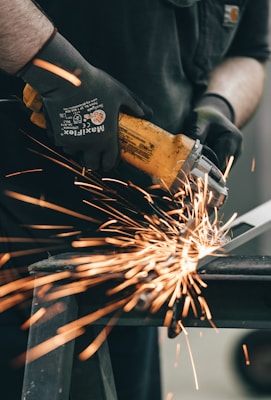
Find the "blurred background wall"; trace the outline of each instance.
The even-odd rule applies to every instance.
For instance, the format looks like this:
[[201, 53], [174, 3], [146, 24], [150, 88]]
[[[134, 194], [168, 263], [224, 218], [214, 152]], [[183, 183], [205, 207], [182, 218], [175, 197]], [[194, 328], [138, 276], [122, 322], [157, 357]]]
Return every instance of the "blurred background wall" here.
[[[260, 105], [254, 116], [243, 130], [244, 140], [244, 152], [232, 169], [228, 180], [229, 192], [229, 197], [224, 207], [225, 219], [229, 218], [235, 211], [240, 215], [271, 199], [271, 62], [267, 66], [267, 75], [264, 96]], [[271, 255], [271, 231], [264, 234], [252, 242], [247, 246], [238, 249], [238, 253], [262, 254]], [[255, 159], [255, 169], [252, 173], [252, 163]]]

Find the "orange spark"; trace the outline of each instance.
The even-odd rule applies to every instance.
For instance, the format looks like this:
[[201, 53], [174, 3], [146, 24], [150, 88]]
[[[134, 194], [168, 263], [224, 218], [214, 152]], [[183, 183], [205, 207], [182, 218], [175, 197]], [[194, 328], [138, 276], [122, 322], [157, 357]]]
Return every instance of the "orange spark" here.
[[35, 58], [32, 62], [34, 65], [38, 67], [46, 70], [68, 81], [77, 87], [81, 85], [81, 80], [74, 74], [49, 62], [45, 61], [41, 59]]
[[34, 169], [22, 171], [12, 173], [5, 175], [6, 178], [15, 177], [13, 176], [25, 174], [27, 173], [40, 172], [44, 170], [40, 168], [38, 169]]
[[185, 335], [188, 335], [188, 333], [186, 329], [184, 327], [180, 320], [179, 319], [178, 323], [180, 326], [182, 333], [183, 331]]
[[19, 294], [14, 294], [13, 296], [6, 298], [1, 299], [0, 304], [0, 312], [3, 312], [14, 306], [23, 302], [26, 298], [26, 296], [21, 293], [17, 293]]
[[58, 205], [36, 198], [18, 193], [11, 191], [8, 190], [4, 193], [8, 196], [15, 199], [41, 207], [43, 207], [54, 210], [61, 213], [76, 217], [77, 218], [89, 221], [90, 222], [100, 222], [96, 219], [88, 216], [74, 211]]
[[61, 298], [69, 296], [76, 294], [81, 293], [87, 290], [87, 286], [81, 283], [75, 282], [77, 283], [70, 283], [67, 285], [61, 285], [59, 289], [45, 295], [45, 301], [52, 301]]
[[85, 240], [81, 239], [77, 241], [73, 241], [72, 243], [72, 247], [76, 248], [80, 248], [94, 246], [99, 246], [104, 245], [104, 239], [102, 238], [91, 238], [87, 240]]
[[37, 289], [36, 290], [36, 296], [39, 298], [43, 298], [45, 294], [46, 293], [51, 289], [53, 284], [51, 283], [47, 283], [43, 285]]
[[64, 233], [55, 234], [54, 237], [61, 238], [73, 236], [78, 235], [82, 233], [81, 229], [80, 231], [62, 232]]
[[76, 327], [81, 327], [89, 325], [112, 312], [119, 310], [127, 301], [126, 299], [122, 299], [113, 304], [108, 305], [103, 308], [99, 310], [82, 317], [63, 326], [59, 328], [57, 332], [60, 334], [63, 332], [67, 330], [72, 330], [78, 328]]
[[108, 182], [112, 182], [117, 183], [121, 185], [128, 186], [128, 183], [125, 182], [114, 178], [106, 178], [102, 177], [101, 180], [105, 182], [107, 181]]
[[172, 309], [168, 309], [166, 312], [166, 314], [164, 319], [163, 326], [167, 327], [170, 326], [171, 320], [172, 322], [173, 311]]
[[[59, 272], [52, 274], [48, 274], [44, 276], [38, 276], [34, 279], [33, 280], [33, 276], [28, 276], [24, 278], [19, 279], [13, 282], [10, 282], [0, 287], [0, 295], [1, 297], [5, 296], [10, 293], [14, 292], [19, 289], [22, 291], [32, 290], [34, 286], [37, 287], [53, 282], [56, 282], [62, 280], [71, 276], [71, 272], [69, 271], [62, 271], [64, 272]], [[3, 300], [1, 300], [0, 305], [2, 301]]]
[[188, 337], [188, 335], [184, 335], [186, 342], [189, 354], [190, 359], [193, 372], [195, 382], [196, 390], [199, 390], [199, 387], [197, 375], [195, 365], [191, 348]]
[[176, 348], [176, 352], [175, 356], [174, 367], [176, 368], [178, 367], [180, 352], [180, 343], [177, 343]]
[[79, 336], [83, 335], [85, 332], [85, 330], [81, 328], [76, 328], [76, 329], [64, 332], [46, 340], [39, 344], [27, 350], [27, 353], [24, 353], [14, 359], [13, 362], [14, 365], [20, 366], [26, 363], [29, 363], [43, 356], [61, 346], [74, 339]]
[[1, 255], [0, 260], [0, 267], [1, 267], [9, 261], [11, 257], [9, 253], [3, 253], [5, 254]]
[[223, 179], [224, 177], [225, 181], [228, 177], [229, 173], [234, 161], [234, 156], [232, 156], [228, 159], [230, 160], [228, 161], [226, 169], [223, 175]]
[[248, 345], [244, 344], [242, 346], [244, 354], [246, 365], [249, 366], [250, 364], [249, 354], [248, 351], [247, 346]]
[[23, 330], [25, 330], [29, 329], [30, 326], [35, 323], [46, 313], [46, 309], [43, 307], [38, 310], [38, 311], [31, 315], [31, 317], [26, 320], [21, 326], [22, 331]]
[[101, 331], [87, 348], [83, 351], [78, 356], [81, 361], [84, 361], [91, 357], [93, 357], [91, 356], [97, 352], [97, 351], [105, 341], [112, 330], [115, 324], [117, 319], [115, 315], [114, 317], [112, 317], [108, 323]]
[[251, 172], [255, 172], [255, 164], [256, 162], [255, 157], [253, 157], [251, 165]]
[[219, 331], [215, 324], [214, 323], [210, 318], [208, 321], [216, 333], [219, 333]]
[[28, 227], [32, 229], [45, 230], [50, 230], [57, 229], [55, 230], [62, 229], [72, 229], [73, 227], [74, 226], [57, 225], [45, 225], [31, 224], [25, 225], [27, 224], [22, 224], [19, 226], [24, 227]]
[[47, 308], [41, 307], [36, 313], [32, 314], [30, 318], [24, 322], [22, 326], [21, 325], [21, 329], [26, 329], [30, 328], [30, 326], [34, 324], [38, 325], [43, 324], [57, 315], [65, 311], [66, 307], [65, 303], [61, 302], [56, 302]]

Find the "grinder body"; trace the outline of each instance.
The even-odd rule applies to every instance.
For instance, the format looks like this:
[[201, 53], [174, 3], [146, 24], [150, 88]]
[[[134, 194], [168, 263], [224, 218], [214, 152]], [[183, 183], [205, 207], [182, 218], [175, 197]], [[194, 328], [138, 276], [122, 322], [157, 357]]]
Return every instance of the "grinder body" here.
[[214, 163], [209, 160], [203, 153], [203, 147], [198, 140], [194, 140], [183, 134], [174, 135], [148, 121], [125, 114], [120, 113], [119, 120], [119, 137], [121, 152], [121, 158], [126, 162], [151, 176], [154, 183], [159, 183], [161, 187], [173, 193], [178, 192], [187, 180], [193, 180], [196, 186], [197, 179], [201, 179], [203, 182], [207, 181], [209, 191], [212, 191], [212, 197], [209, 205], [210, 208], [221, 207], [224, 203], [228, 195], [228, 190], [226, 186], [226, 182], [221, 172]]
[[[221, 207], [224, 203], [228, 195], [228, 191], [225, 180], [221, 172], [203, 153], [203, 147], [198, 140], [194, 140], [183, 134], [174, 135], [146, 120], [121, 113], [119, 115], [119, 137], [121, 157], [127, 163], [151, 176], [154, 183], [158, 183], [161, 188], [176, 194], [188, 179], [195, 183], [200, 179], [205, 183], [207, 178], [208, 189], [212, 194], [209, 206], [210, 208]], [[47, 126], [42, 110], [42, 97], [31, 86], [27, 84], [24, 89], [23, 101], [27, 108], [32, 110], [31, 119], [33, 123], [43, 128]]]

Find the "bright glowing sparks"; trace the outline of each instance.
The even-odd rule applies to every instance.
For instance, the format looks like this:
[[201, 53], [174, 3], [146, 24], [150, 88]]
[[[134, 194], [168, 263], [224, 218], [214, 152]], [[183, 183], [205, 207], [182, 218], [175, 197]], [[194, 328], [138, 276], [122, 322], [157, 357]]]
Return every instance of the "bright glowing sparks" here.
[[24, 323], [20, 328], [24, 330], [29, 329], [30, 325], [35, 323], [46, 313], [46, 309], [43, 307], [41, 308], [27, 320]]
[[180, 343], [177, 343], [176, 347], [176, 351], [174, 364], [174, 368], [177, 368], [178, 367], [180, 352]]
[[6, 195], [15, 199], [41, 207], [50, 208], [48, 209], [54, 210], [61, 213], [70, 215], [75, 217], [78, 218], [86, 220], [90, 222], [98, 222], [98, 220], [69, 209], [57, 205], [53, 203], [48, 202], [42, 199], [38, 199], [30, 196], [25, 195], [11, 191], [6, 191]]
[[228, 177], [229, 173], [234, 161], [234, 156], [232, 156], [228, 159], [230, 160], [228, 161], [226, 169], [223, 175], [223, 179], [224, 177], [225, 181]]
[[6, 178], [15, 177], [13, 176], [20, 175], [29, 173], [38, 172], [42, 172], [42, 170], [40, 167], [39, 169], [35, 169], [22, 171], [11, 173], [6, 175]]
[[10, 259], [11, 257], [9, 253], [4, 253], [6, 254], [1, 255], [0, 260], [0, 267], [1, 267], [7, 263]]
[[[31, 277], [4, 284], [0, 288], [1, 308], [5, 309], [31, 296], [29, 292], [35, 286], [40, 288], [40, 295], [46, 301], [57, 300], [69, 295], [83, 292], [96, 285], [116, 280], [113, 286], [109, 288], [105, 294], [109, 300], [108, 304], [79, 319], [59, 328], [56, 336], [30, 350], [28, 360], [33, 360], [79, 335], [83, 334], [86, 326], [112, 313], [127, 312], [137, 308], [152, 314], [166, 306], [164, 326], [169, 327], [174, 316], [178, 330], [187, 335], [183, 322], [190, 313], [199, 318], [209, 320], [213, 327], [211, 311], [203, 295], [203, 291], [207, 286], [197, 274], [198, 261], [207, 255], [219, 254], [222, 246], [228, 239], [228, 228], [236, 214], [225, 224], [221, 224], [217, 209], [210, 217], [207, 207], [212, 195], [208, 190], [208, 180], [193, 182], [193, 191], [189, 179], [181, 183], [179, 192], [173, 195], [169, 192], [161, 197], [159, 188], [152, 187], [149, 191], [129, 182], [124, 182], [111, 178], [101, 178], [52, 151], [53, 156], [44, 155], [44, 157], [76, 174], [75, 187], [84, 193], [83, 203], [88, 206], [90, 213], [86, 215], [46, 201], [11, 191], [6, 191], [6, 195], [16, 200], [40, 207], [44, 207], [86, 221], [97, 224], [97, 230], [94, 237], [84, 236], [84, 232], [74, 231], [72, 226], [45, 225], [28, 225], [34, 229], [54, 229], [73, 230], [69, 232], [59, 232], [57, 238], [63, 238], [76, 233], [79, 237], [72, 241], [72, 248], [89, 250], [90, 254], [79, 256], [74, 255], [55, 264], [59, 269], [71, 264], [74, 269], [36, 277], [35, 283]], [[94, 342], [80, 355], [81, 359], [86, 359], [96, 351], [111, 328], [108, 324]], [[25, 323], [24, 328], [48, 315], [42, 310]], [[197, 389], [198, 384], [189, 343], [186, 338], [194, 373]], [[180, 306], [175, 316], [173, 309], [176, 303]], [[227, 176], [232, 161], [230, 160], [224, 176]], [[12, 255], [2, 255], [2, 263]], [[111, 295], [118, 295], [118, 300], [112, 300]], [[103, 218], [92, 217], [98, 212]], [[44, 145], [45, 150], [51, 150]], [[52, 285], [58, 281], [59, 285]]]
[[191, 363], [193, 371], [194, 377], [195, 382], [196, 390], [199, 390], [199, 386], [198, 379], [195, 366], [194, 360], [191, 348], [188, 337], [188, 335], [184, 335], [186, 342], [188, 350]]
[[173, 396], [174, 396], [173, 392], [169, 392], [167, 395], [166, 400], [173, 400]]
[[101, 331], [87, 348], [79, 354], [79, 359], [83, 361], [84, 361], [91, 357], [100, 347], [105, 341], [113, 328], [115, 323], [116, 323], [116, 317], [114, 316], [115, 317], [111, 318], [109, 322]]
[[255, 166], [256, 162], [255, 157], [252, 159], [251, 168], [251, 172], [255, 172]]
[[248, 345], [244, 344], [242, 346], [244, 354], [245, 360], [246, 365], [249, 366], [250, 364], [249, 354], [248, 351], [247, 346]]
[[29, 363], [39, 358], [61, 346], [70, 341], [81, 335], [85, 332], [83, 329], [75, 329], [75, 330], [64, 332], [47, 340], [32, 348], [27, 350], [27, 354], [23, 354], [18, 357], [14, 360], [14, 365], [20, 366], [24, 364], [25, 362]]

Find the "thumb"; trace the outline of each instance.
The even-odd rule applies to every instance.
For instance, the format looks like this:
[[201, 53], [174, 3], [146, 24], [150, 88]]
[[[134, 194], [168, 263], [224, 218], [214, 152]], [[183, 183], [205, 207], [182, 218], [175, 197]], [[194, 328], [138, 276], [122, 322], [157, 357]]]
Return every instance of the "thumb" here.
[[231, 138], [226, 135], [225, 135], [219, 139], [214, 143], [212, 147], [215, 152], [216, 153], [221, 171], [225, 171], [228, 162], [230, 157], [233, 156], [234, 158], [234, 163], [236, 162], [240, 155], [242, 151], [242, 146]]
[[209, 123], [207, 119], [202, 116], [197, 110], [193, 110], [186, 119], [184, 123], [184, 133], [188, 136], [193, 139], [199, 139], [202, 144], [204, 144], [206, 140], [208, 133], [208, 127]]
[[153, 111], [150, 106], [146, 105], [144, 101], [139, 97], [133, 93], [132, 94], [129, 90], [129, 98], [121, 105], [120, 110], [122, 112], [135, 116], [147, 119], [151, 119], [153, 115]]

